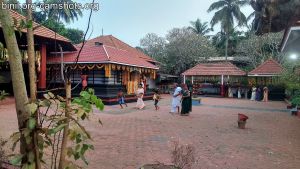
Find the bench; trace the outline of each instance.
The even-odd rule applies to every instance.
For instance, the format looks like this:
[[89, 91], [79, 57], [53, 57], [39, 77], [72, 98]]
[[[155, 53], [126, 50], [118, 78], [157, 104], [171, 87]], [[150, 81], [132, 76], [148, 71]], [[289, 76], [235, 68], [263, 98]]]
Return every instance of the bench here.
[[197, 106], [201, 105], [201, 98], [192, 98], [192, 105]]
[[298, 110], [298, 106], [296, 106], [290, 110], [291, 115], [297, 115]]

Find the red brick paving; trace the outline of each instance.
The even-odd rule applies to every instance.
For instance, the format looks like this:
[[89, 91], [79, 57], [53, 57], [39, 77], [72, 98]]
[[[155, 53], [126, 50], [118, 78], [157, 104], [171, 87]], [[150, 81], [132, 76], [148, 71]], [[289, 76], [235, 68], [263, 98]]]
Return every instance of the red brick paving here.
[[[87, 122], [85, 125], [92, 134], [95, 147], [95, 151], [89, 153], [90, 165], [86, 168], [105, 169], [135, 169], [143, 164], [157, 162], [170, 163], [170, 152], [172, 149], [172, 141], [179, 140], [181, 144], [191, 144], [195, 147], [197, 160], [194, 166], [195, 169], [296, 169], [300, 168], [300, 118], [290, 116], [288, 112], [285, 112], [286, 104], [282, 102], [254, 102], [246, 100], [211, 98], [202, 98], [202, 106], [194, 106], [192, 114], [187, 117], [182, 117], [177, 115], [173, 116], [169, 113], [169, 98], [165, 97], [161, 102], [161, 110], [155, 111], [152, 101], [146, 102], [147, 106], [146, 109], [141, 111], [133, 109], [135, 103], [130, 103], [128, 108], [120, 110], [118, 106], [106, 106], [105, 111], [101, 112], [95, 111], [91, 122]], [[14, 103], [9, 104], [0, 105], [0, 112], [1, 116], [0, 123], [0, 135], [7, 138], [16, 128], [16, 116], [14, 110]], [[247, 130], [241, 130], [237, 128], [237, 113], [243, 113], [249, 116], [246, 126]], [[102, 128], [96, 120], [100, 117], [104, 125]]]

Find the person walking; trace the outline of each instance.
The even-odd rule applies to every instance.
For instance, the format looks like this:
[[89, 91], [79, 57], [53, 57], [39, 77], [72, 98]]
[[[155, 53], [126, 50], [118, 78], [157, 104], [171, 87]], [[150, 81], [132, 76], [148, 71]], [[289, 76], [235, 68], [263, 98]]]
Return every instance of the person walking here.
[[153, 97], [154, 103], [154, 104], [156, 111], [159, 110], [158, 101], [159, 103], [160, 97], [159, 90], [157, 89], [153, 92], [155, 92]]
[[188, 116], [191, 111], [191, 94], [186, 84], [185, 84], [181, 87], [183, 88], [182, 93], [182, 104], [181, 115], [184, 116]]
[[172, 96], [173, 96], [172, 98], [171, 111], [170, 113], [172, 114], [176, 112], [177, 110], [178, 114], [180, 112], [181, 100], [181, 96], [182, 88], [180, 87], [179, 86], [177, 83], [174, 83], [174, 88], [175, 90]]
[[144, 91], [144, 87], [143, 89], [142, 84], [140, 84], [136, 92], [137, 97], [137, 101], [136, 108], [140, 109], [140, 110], [144, 108], [145, 106], [145, 105], [143, 101]]
[[125, 97], [123, 92], [122, 89], [119, 89], [118, 96], [118, 101], [121, 108], [122, 109], [123, 109], [123, 105], [122, 107], [123, 103], [127, 108], [127, 105], [125, 101]]

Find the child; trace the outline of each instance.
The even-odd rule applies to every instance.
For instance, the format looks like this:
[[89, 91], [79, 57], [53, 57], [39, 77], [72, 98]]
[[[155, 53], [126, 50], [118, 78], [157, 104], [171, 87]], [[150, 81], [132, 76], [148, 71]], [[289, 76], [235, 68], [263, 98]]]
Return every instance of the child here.
[[124, 94], [122, 90], [123, 89], [119, 89], [118, 96], [118, 101], [121, 108], [122, 110], [123, 108], [122, 104], [126, 104], [125, 105], [127, 108], [127, 104], [125, 102]]
[[160, 109], [159, 108], [158, 103], [160, 99], [159, 90], [158, 89], [154, 91], [154, 95], [153, 98], [156, 111]]

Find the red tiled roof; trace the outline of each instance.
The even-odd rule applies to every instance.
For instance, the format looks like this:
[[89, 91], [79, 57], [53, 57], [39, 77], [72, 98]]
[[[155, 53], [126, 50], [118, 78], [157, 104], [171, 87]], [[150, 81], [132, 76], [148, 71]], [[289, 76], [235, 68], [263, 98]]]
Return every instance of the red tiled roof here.
[[278, 62], [273, 59], [269, 59], [263, 63], [256, 68], [250, 72], [249, 71], [248, 75], [253, 76], [260, 76], [267, 75], [265, 76], [276, 75], [274, 76], [281, 74], [283, 72], [283, 68], [282, 67]]
[[199, 64], [192, 68], [182, 73], [182, 75], [191, 76], [207, 76], [222, 75], [241, 76], [246, 75], [246, 73], [231, 63], [229, 62], [222, 62], [218, 63], [213, 63]]
[[[108, 39], [117, 39], [111, 36], [106, 36], [100, 41], [94, 39], [87, 41], [80, 55], [78, 62], [81, 63], [113, 63], [125, 65], [129, 65], [139, 67], [143, 67], [148, 68], [157, 69], [159, 68], [151, 63], [150, 59], [145, 57], [141, 57], [135, 50], [137, 49], [131, 47], [123, 42], [115, 42]], [[69, 63], [74, 62], [77, 56], [79, 50], [81, 45], [77, 45], [77, 52], [72, 53], [64, 54], [64, 62]], [[47, 63], [60, 63], [60, 57], [50, 57], [47, 59]], [[104, 44], [96, 47], [95, 42], [100, 42]], [[126, 50], [124, 47], [126, 44]], [[119, 48], [115, 47], [119, 45]]]
[[[114, 47], [118, 49], [125, 50], [130, 52], [136, 56], [137, 56], [151, 62], [158, 62], [156, 61], [147, 55], [140, 51], [135, 48], [134, 48], [120, 40], [115, 37], [111, 35], [106, 35], [108, 36], [100, 36], [87, 41], [85, 45], [88, 46], [94, 46], [95, 44], [95, 42], [99, 42], [105, 44], [103, 45]], [[80, 46], [82, 44], [80, 44], [76, 46]]]
[[[55, 39], [66, 42], [71, 42], [68, 39], [56, 33], [56, 35], [55, 36], [55, 32], [35, 22], [33, 22], [34, 34], [34, 35], [46, 38]], [[26, 21], [26, 17], [12, 10], [10, 10], [11, 17], [16, 19], [16, 22], [17, 20], [19, 25], [21, 21], [22, 20]], [[22, 32], [26, 33], [27, 31], [26, 29], [22, 29]], [[14, 22], [13, 20], [12, 22]]]

